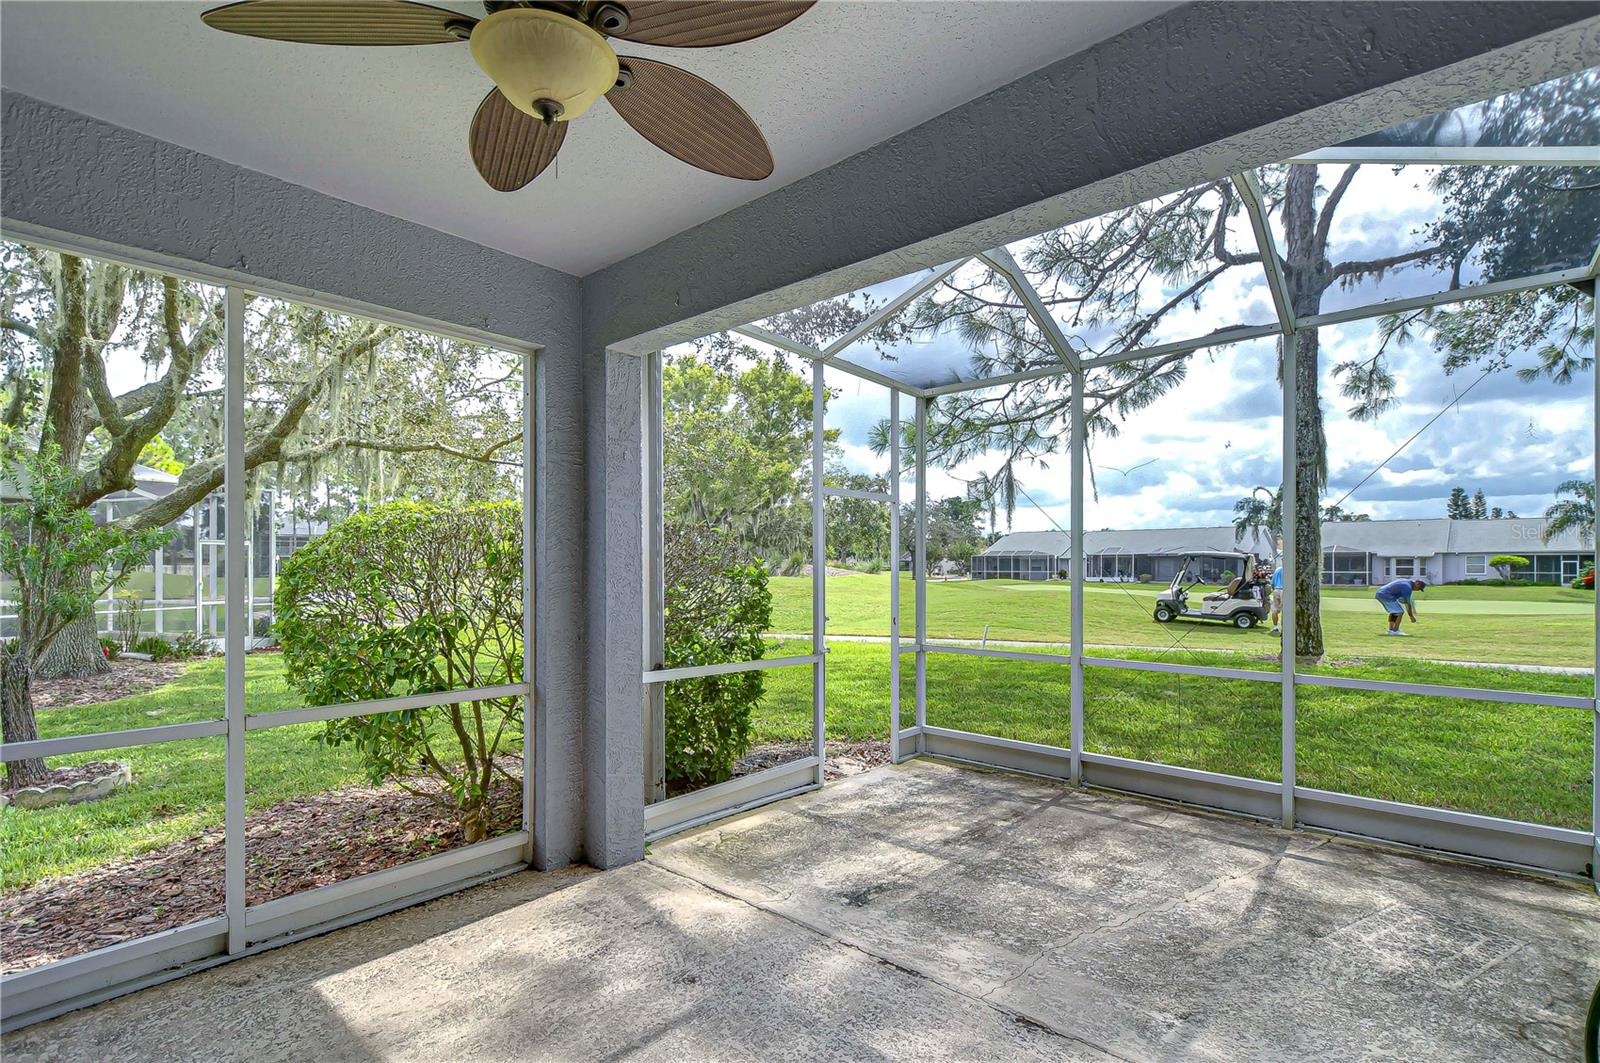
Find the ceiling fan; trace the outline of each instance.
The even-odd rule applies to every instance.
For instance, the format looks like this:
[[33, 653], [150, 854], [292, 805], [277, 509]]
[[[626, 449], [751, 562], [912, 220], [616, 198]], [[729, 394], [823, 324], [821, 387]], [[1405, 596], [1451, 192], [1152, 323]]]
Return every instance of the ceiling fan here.
[[469, 146], [478, 173], [497, 191], [513, 191], [526, 185], [552, 164], [570, 125], [602, 96], [635, 131], [676, 158], [710, 173], [756, 181], [773, 173], [773, 158], [759, 127], [734, 100], [704, 80], [672, 64], [615, 54], [606, 37], [666, 47], [706, 47], [744, 42], [783, 27], [810, 8], [814, 0], [576, 0], [569, 2], [484, 2], [485, 18], [408, 0], [244, 0], [204, 11], [201, 19], [213, 29], [273, 40], [331, 45], [386, 46], [467, 43], [474, 60], [496, 84], [479, 105], [470, 125]]

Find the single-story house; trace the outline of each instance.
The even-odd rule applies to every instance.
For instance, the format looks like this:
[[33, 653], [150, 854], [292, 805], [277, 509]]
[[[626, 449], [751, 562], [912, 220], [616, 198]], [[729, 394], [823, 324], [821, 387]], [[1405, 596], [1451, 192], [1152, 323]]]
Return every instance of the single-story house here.
[[[1489, 561], [1499, 553], [1527, 557], [1531, 564], [1514, 575], [1541, 583], [1571, 583], [1594, 553], [1574, 531], [1561, 532], [1546, 542], [1544, 518], [1461, 520], [1440, 519], [1328, 522], [1323, 525], [1323, 584], [1362, 586], [1411, 575], [1437, 583], [1499, 578]], [[1084, 531], [1086, 578], [1094, 581], [1171, 580], [1185, 557], [1195, 557], [1198, 577], [1213, 583], [1238, 564], [1227, 555], [1249, 550], [1270, 558], [1277, 551], [1266, 533], [1250, 533], [1238, 542], [1233, 526]], [[971, 560], [971, 578], [1050, 579], [1069, 568], [1071, 538], [1063, 531], [1008, 533]]]

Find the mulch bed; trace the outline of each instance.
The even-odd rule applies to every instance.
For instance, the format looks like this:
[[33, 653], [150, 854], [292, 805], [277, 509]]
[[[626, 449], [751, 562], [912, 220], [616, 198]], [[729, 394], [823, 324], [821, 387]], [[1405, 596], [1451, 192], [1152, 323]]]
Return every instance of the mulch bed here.
[[83, 678], [35, 678], [32, 683], [34, 706], [39, 709], [46, 709], [89, 705], [139, 694], [174, 681], [184, 673], [187, 664], [181, 661], [151, 662], [119, 658], [110, 662], [111, 672]]
[[[14, 972], [224, 913], [224, 834], [219, 828], [145, 854], [0, 895], [0, 971]], [[247, 903], [256, 904], [404, 863], [464, 844], [453, 817], [437, 805], [393, 786], [359, 786], [292, 800], [248, 813], [246, 825]], [[493, 796], [490, 835], [500, 835], [520, 828], [521, 785], [500, 779]], [[520, 777], [520, 762], [510, 760], [507, 769]]]
[[[15, 972], [224, 913], [224, 835], [220, 827], [147, 853], [0, 895], [0, 972]], [[437, 805], [393, 786], [356, 786], [292, 800], [249, 813], [246, 820], [247, 904], [257, 904], [459, 847], [464, 843], [452, 816]], [[889, 749], [886, 741], [827, 742], [826, 778], [840, 778], [888, 763]], [[735, 775], [748, 774], [810, 755], [810, 742], [764, 744], [755, 748], [735, 767]], [[493, 796], [490, 835], [500, 835], [520, 828], [521, 787], [501, 779]], [[505, 766], [512, 775], [520, 776], [521, 763], [510, 757]]]
[[[879, 739], [853, 742], [826, 742], [825, 779], [843, 778], [890, 762], [888, 742]], [[813, 743], [807, 742], [765, 743], [754, 747], [734, 766], [733, 775], [739, 777], [784, 764], [811, 755]]]
[[[95, 761], [85, 764], [68, 767], [59, 767], [48, 770], [43, 777], [27, 784], [30, 787], [44, 787], [52, 785], [71, 785], [78, 782], [93, 781], [118, 770], [119, 765], [114, 762]], [[23, 787], [13, 786], [8, 782], [0, 786], [0, 793], [9, 798]]]

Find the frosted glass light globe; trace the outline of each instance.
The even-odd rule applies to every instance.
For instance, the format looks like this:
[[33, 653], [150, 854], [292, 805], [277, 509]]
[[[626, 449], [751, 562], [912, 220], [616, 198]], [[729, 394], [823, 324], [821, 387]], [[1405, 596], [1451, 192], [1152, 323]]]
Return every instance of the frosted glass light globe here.
[[574, 19], [540, 8], [507, 8], [490, 15], [478, 22], [471, 33], [469, 45], [473, 58], [513, 106], [542, 120], [551, 106], [539, 101], [550, 101], [561, 110], [552, 117], [563, 122], [578, 117], [615, 84], [620, 69], [616, 55], [600, 34]]

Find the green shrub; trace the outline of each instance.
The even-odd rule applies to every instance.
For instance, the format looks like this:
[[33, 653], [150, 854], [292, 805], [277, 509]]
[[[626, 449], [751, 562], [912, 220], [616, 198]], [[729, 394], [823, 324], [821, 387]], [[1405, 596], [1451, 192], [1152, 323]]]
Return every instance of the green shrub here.
[[119, 641], [109, 637], [101, 637], [99, 641], [104, 656], [109, 660], [114, 660], [121, 655], [121, 647]]
[[131, 651], [148, 655], [154, 661], [162, 661], [170, 659], [175, 656], [172, 645], [159, 636], [152, 635], [141, 638], [129, 648]]
[[[763, 633], [771, 623], [772, 598], [765, 566], [743, 554], [732, 536], [702, 527], [668, 528], [664, 554], [665, 600], [665, 667], [675, 668], [760, 659], [764, 653]], [[761, 670], [667, 683], [665, 693], [666, 779], [669, 792], [677, 793], [730, 779], [734, 763], [749, 750], [752, 712], [764, 694], [764, 676]]]
[[[276, 633], [283, 650], [286, 677], [308, 705], [332, 704], [522, 682], [522, 516], [517, 503], [486, 503], [457, 509], [403, 502], [381, 505], [346, 520], [295, 553], [283, 564], [275, 593]], [[518, 782], [501, 761], [520, 750], [523, 698], [516, 696], [381, 713], [327, 722], [320, 740], [332, 745], [351, 744], [361, 753], [372, 782], [392, 781], [451, 810], [467, 842], [487, 837], [489, 800], [496, 776]]]
[[174, 641], [170, 644], [173, 655], [178, 658], [189, 658], [206, 655], [210, 651], [206, 642], [198, 633], [191, 630], [186, 630], [178, 635]]
[[1513, 569], [1526, 569], [1531, 564], [1527, 558], [1519, 555], [1502, 554], [1493, 556], [1489, 560], [1489, 565], [1499, 570], [1503, 579], [1509, 580], [1513, 578], [1511, 574]]

